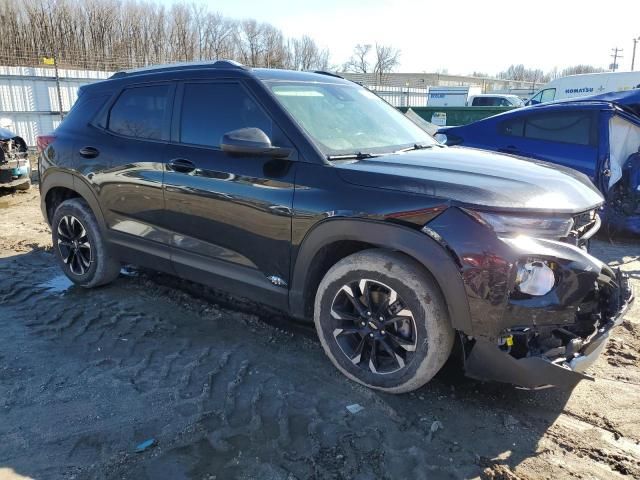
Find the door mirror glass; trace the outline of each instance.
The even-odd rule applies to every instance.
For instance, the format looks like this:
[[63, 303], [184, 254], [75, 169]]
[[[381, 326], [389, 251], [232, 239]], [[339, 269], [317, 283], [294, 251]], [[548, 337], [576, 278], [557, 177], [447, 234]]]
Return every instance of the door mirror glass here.
[[251, 127], [233, 130], [224, 134], [222, 137], [220, 145], [222, 151], [233, 154], [243, 155], [262, 155], [282, 158], [287, 156], [292, 152], [288, 149], [282, 148], [272, 146], [271, 141], [264, 131], [258, 128]]

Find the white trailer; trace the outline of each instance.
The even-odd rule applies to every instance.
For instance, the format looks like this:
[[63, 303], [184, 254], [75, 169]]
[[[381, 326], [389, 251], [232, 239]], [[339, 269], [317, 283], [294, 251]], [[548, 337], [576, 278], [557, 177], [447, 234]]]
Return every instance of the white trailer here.
[[449, 87], [438, 87], [429, 87], [427, 106], [446, 107], [462, 107], [466, 106], [469, 95], [477, 95], [481, 93], [481, 87], [471, 86]]

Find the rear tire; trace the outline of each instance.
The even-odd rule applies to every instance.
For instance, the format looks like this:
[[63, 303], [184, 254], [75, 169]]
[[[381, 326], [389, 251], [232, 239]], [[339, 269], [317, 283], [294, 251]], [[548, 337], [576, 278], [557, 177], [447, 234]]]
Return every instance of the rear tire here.
[[102, 237], [97, 221], [90, 207], [83, 199], [75, 198], [62, 202], [55, 211], [52, 221], [52, 234], [53, 248], [60, 267], [69, 279], [76, 284], [86, 288], [91, 288], [110, 283], [118, 277], [120, 270], [120, 263], [110, 254], [108, 246]]
[[454, 331], [451, 326], [446, 305], [437, 283], [429, 273], [417, 263], [403, 254], [382, 250], [368, 250], [348, 256], [334, 265], [321, 281], [315, 298], [314, 321], [322, 346], [334, 365], [349, 378], [368, 387], [391, 393], [403, 393], [417, 389], [429, 381], [443, 366], [450, 355], [454, 341]]

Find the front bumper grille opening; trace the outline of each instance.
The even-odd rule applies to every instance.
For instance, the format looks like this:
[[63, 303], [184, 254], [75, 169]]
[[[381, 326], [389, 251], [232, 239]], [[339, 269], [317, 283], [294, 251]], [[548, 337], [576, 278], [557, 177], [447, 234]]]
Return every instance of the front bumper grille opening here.
[[589, 239], [595, 235], [601, 226], [601, 221], [595, 209], [575, 215], [573, 218], [574, 225], [571, 231], [565, 240], [566, 242], [580, 247], [585, 246]]

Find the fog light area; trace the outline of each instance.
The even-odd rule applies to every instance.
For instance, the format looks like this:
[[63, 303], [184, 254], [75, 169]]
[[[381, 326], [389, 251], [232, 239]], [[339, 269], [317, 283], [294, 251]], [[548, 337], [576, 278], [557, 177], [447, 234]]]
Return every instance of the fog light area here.
[[516, 286], [519, 291], [523, 293], [535, 296], [539, 296], [544, 295], [550, 291], [555, 285], [555, 275], [552, 269], [543, 261], [532, 261], [519, 266], [516, 281]]

